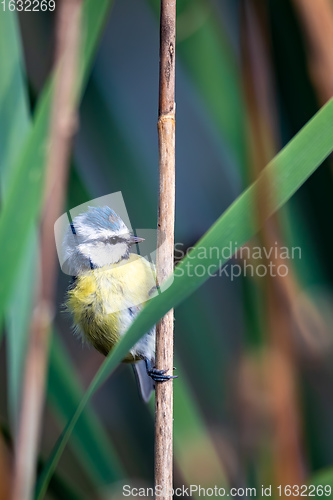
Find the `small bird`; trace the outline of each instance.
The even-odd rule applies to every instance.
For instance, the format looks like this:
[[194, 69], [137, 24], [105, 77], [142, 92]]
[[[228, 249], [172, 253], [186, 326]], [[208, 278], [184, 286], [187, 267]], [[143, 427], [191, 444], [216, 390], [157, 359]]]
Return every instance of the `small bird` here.
[[[101, 353], [106, 356], [112, 349], [126, 331], [156, 287], [156, 275], [154, 265], [144, 258], [129, 251], [132, 245], [142, 242], [143, 238], [132, 235], [120, 217], [108, 206], [102, 207], [89, 207], [88, 211], [77, 216], [67, 228], [63, 242], [63, 253], [67, 272], [73, 276], [73, 282], [68, 291], [66, 307], [72, 313], [76, 330]], [[148, 401], [155, 386], [154, 382], [162, 382], [175, 377], [166, 374], [167, 370], [156, 370], [155, 365], [155, 326], [138, 341], [122, 362], [133, 363], [143, 400]]]

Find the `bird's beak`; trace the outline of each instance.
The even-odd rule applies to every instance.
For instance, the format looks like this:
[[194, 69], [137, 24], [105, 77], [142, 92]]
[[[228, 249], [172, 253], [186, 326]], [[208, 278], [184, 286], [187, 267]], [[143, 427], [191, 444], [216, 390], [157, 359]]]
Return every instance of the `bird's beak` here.
[[146, 239], [139, 237], [132, 235], [130, 235], [129, 243], [130, 245], [142, 242]]

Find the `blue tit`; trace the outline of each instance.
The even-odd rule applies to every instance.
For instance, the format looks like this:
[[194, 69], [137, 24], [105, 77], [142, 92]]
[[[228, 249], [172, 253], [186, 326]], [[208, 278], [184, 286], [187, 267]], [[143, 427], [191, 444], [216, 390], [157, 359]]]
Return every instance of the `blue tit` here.
[[[66, 303], [68, 310], [72, 313], [76, 330], [101, 353], [106, 356], [120, 339], [150, 296], [151, 291], [156, 289], [156, 279], [155, 266], [142, 257], [130, 252], [131, 246], [144, 240], [132, 235], [120, 217], [109, 206], [103, 207], [89, 207], [88, 211], [77, 216], [66, 230], [63, 242], [64, 259], [67, 272], [75, 278], [69, 289]], [[174, 377], [166, 374], [166, 370], [155, 370], [155, 326], [132, 347], [123, 362], [133, 363], [143, 400], [148, 401], [156, 381], [164, 381]]]

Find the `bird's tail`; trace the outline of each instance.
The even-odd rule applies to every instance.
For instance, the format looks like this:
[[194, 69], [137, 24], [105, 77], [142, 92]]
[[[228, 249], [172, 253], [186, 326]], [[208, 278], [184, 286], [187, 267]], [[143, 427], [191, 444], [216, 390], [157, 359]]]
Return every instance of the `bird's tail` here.
[[148, 402], [155, 387], [154, 381], [152, 379], [147, 373], [146, 364], [144, 360], [140, 360], [132, 365], [136, 378], [139, 389], [142, 397], [145, 402]]

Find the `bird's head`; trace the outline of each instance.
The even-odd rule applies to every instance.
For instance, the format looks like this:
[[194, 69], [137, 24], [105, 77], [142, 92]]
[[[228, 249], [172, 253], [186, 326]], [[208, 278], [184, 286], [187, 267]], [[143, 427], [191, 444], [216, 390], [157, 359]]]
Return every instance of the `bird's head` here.
[[88, 211], [75, 217], [73, 221], [69, 226], [66, 232], [63, 243], [64, 259], [66, 262], [66, 268], [70, 274], [76, 275], [78, 272], [93, 268], [98, 268], [117, 263], [124, 259], [128, 258], [131, 245], [143, 241], [143, 238], [139, 238], [131, 234], [129, 230], [120, 217], [110, 208], [106, 206], [104, 207], [89, 207]]

